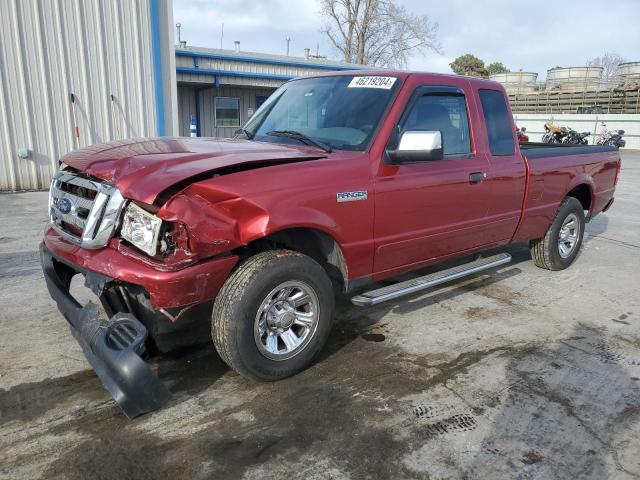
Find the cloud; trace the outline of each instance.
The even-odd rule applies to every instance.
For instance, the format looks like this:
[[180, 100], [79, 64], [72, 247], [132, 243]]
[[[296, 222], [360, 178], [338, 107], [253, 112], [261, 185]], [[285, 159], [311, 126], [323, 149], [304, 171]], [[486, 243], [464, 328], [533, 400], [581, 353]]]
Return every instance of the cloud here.
[[[556, 66], [582, 66], [590, 59], [608, 52], [618, 53], [630, 61], [640, 61], [640, 29], [637, 24], [640, 14], [640, 0], [618, 0], [611, 5], [598, 0], [566, 0], [559, 6], [517, 2], [510, 0], [449, 0], [445, 2], [426, 2], [422, 0], [397, 0], [415, 15], [427, 15], [440, 25], [439, 38], [443, 46], [443, 55], [427, 52], [416, 52], [410, 57], [409, 69], [450, 73], [449, 65], [459, 54], [472, 53], [488, 62], [500, 61], [512, 70], [535, 71], [543, 80], [547, 69]], [[324, 22], [319, 12], [319, 4], [314, 0], [272, 0], [268, 1], [230, 0], [223, 2], [208, 0], [174, 0], [174, 19], [182, 24], [182, 37], [192, 45], [216, 48], [220, 47], [221, 25], [224, 21], [223, 48], [233, 48], [233, 40], [240, 40], [242, 50], [280, 54], [285, 54], [287, 36], [291, 38], [291, 55], [302, 56], [305, 46], [314, 52], [318, 44], [321, 54], [334, 58], [339, 58], [319, 31]]]
[[[599, 0], [565, 0], [560, 7], [548, 5], [517, 2], [510, 0], [486, 0], [482, 1], [452, 0], [445, 2], [427, 2], [415, 0], [402, 1], [407, 9], [418, 14], [426, 14], [439, 23], [444, 56], [451, 60], [464, 53], [472, 53], [489, 63], [498, 60], [511, 69], [538, 72], [541, 79], [546, 75], [546, 70], [555, 66], [583, 66], [590, 59], [607, 52], [616, 52], [631, 61], [640, 59], [640, 29], [637, 24], [640, 14], [640, 3], [636, 0], [619, 0], [614, 4], [603, 3]], [[419, 55], [412, 55], [412, 65], [423, 65], [426, 59]]]
[[241, 48], [246, 51], [280, 54], [286, 53], [286, 37], [291, 38], [291, 55], [302, 56], [304, 48], [311, 48], [314, 53], [317, 45], [321, 44], [322, 53], [327, 54], [323, 38], [320, 32], [321, 18], [318, 5], [315, 0], [297, 0], [293, 2], [281, 0], [264, 1], [260, 2], [245, 0], [228, 0], [224, 2], [197, 0], [174, 0], [174, 20], [182, 25], [182, 39], [187, 41], [190, 45], [213, 48], [220, 48], [221, 25], [224, 23], [223, 48], [233, 49], [235, 40], [241, 41]]

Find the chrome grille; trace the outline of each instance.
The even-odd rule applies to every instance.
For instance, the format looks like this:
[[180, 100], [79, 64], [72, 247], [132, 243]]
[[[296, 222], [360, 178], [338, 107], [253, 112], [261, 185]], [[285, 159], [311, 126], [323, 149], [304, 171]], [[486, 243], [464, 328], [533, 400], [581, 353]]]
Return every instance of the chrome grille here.
[[49, 215], [52, 226], [61, 235], [68, 240], [85, 248], [95, 249], [104, 247], [112, 236], [118, 224], [120, 213], [124, 205], [125, 201], [117, 188], [101, 181], [90, 179], [73, 173], [58, 171], [55, 175], [52, 182], [49, 195]]

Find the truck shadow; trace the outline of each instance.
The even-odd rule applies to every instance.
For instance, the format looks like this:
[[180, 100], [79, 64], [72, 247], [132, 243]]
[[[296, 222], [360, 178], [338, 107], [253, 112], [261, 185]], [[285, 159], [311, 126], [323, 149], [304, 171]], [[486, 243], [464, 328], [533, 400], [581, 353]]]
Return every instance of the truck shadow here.
[[593, 238], [598, 236], [606, 232], [608, 227], [609, 220], [607, 215], [598, 215], [591, 220], [586, 226], [585, 230], [585, 234], [583, 242], [584, 244], [588, 244]]
[[[430, 294], [418, 293], [371, 308], [354, 307], [347, 296], [337, 299], [335, 322], [327, 344], [313, 363], [319, 365], [360, 337], [377, 342], [381, 337], [376, 328], [384, 317], [390, 313], [405, 314], [425, 309], [425, 315], [430, 314], [427, 308], [468, 293], [491, 286], [520, 274], [522, 270], [515, 265], [531, 259], [526, 245], [514, 245], [500, 251], [508, 251], [515, 260], [505, 269], [477, 275], [452, 283], [446, 290], [437, 290]], [[174, 349], [151, 360], [161, 380], [167, 384], [173, 395], [172, 405], [176, 405], [213, 386], [231, 371], [218, 355], [210, 340], [210, 324], [208, 318], [204, 318], [191, 326], [198, 332], [191, 335], [192, 343]], [[0, 409], [5, 419], [31, 420], [40, 417], [58, 406], [78, 401], [82, 398], [91, 403], [109, 401], [109, 395], [101, 386], [95, 374], [88, 369], [68, 376], [15, 386], [8, 390], [0, 391]], [[402, 280], [415, 276], [425, 275], [444, 267], [440, 265], [403, 276]], [[37, 398], [43, 401], [24, 402], [25, 398]], [[462, 259], [455, 263], [461, 263], [469, 259]], [[444, 266], [452, 266], [454, 261]]]
[[[322, 363], [360, 337], [376, 341], [378, 337], [375, 329], [382, 319], [391, 312], [404, 314], [423, 309], [428, 314], [427, 308], [468, 293], [491, 286], [520, 274], [522, 270], [512, 265], [508, 268], [495, 272], [476, 275], [452, 284], [453, 288], [442, 291], [436, 291], [425, 297], [425, 292], [417, 293], [389, 303], [370, 308], [355, 307], [350, 302], [350, 298], [343, 296], [337, 299], [334, 325], [327, 343], [313, 363]], [[179, 348], [157, 358], [158, 373], [161, 379], [168, 384], [177, 401], [186, 400], [192, 396], [212, 386], [230, 370], [218, 355], [209, 338], [207, 333], [203, 333], [202, 342]], [[521, 247], [513, 247], [514, 263], [525, 261], [528, 250], [524, 256]]]
[[[450, 288], [443, 291], [437, 289], [431, 293], [420, 292], [370, 308], [357, 307], [351, 304], [349, 296], [339, 296], [336, 301], [336, 310], [333, 328], [327, 343], [315, 360], [314, 365], [323, 362], [361, 336], [376, 341], [376, 327], [388, 313], [408, 314], [496, 284], [520, 274], [522, 270], [516, 265], [531, 260], [528, 244], [515, 244], [510, 246], [485, 252], [486, 256], [501, 252], [506, 252], [512, 255], [513, 261], [502, 269], [477, 274], [450, 284]], [[211, 386], [230, 369], [217, 354], [209, 339], [209, 324], [208, 320], [202, 324], [194, 325], [201, 333], [202, 341], [189, 346], [184, 346], [158, 358], [158, 373], [162, 379], [169, 382], [172, 392], [180, 398], [195, 394]], [[457, 260], [419, 270], [410, 274], [391, 280], [387, 284], [428, 274], [439, 270], [470, 261], [474, 257], [466, 257]], [[502, 301], [509, 302], [507, 293]]]
[[173, 397], [173, 402], [179, 402], [207, 389], [212, 386], [226, 373], [231, 369], [224, 363], [210, 341], [182, 347], [160, 356], [153, 362], [157, 364], [157, 372], [159, 377], [169, 388]]
[[[409, 314], [446, 301], [454, 299], [459, 296], [489, 287], [520, 274], [522, 270], [516, 265], [531, 259], [527, 244], [515, 244], [501, 249], [486, 252], [486, 256], [502, 252], [506, 252], [512, 255], [513, 260], [509, 265], [494, 271], [482, 272], [448, 284], [448, 288], [444, 290], [438, 289], [431, 291], [427, 290], [410, 295], [372, 307], [357, 307], [351, 304], [350, 297], [341, 296], [337, 299], [336, 312], [332, 333], [327, 344], [318, 357], [316, 362], [322, 362], [339, 351], [361, 335], [374, 341], [382, 337], [376, 337], [376, 328], [387, 315], [392, 312], [398, 314]], [[467, 257], [416, 271], [392, 280], [377, 285], [382, 286], [432, 273], [441, 269], [461, 264], [470, 261], [474, 257]], [[508, 290], [500, 300], [506, 303], [512, 303]], [[424, 314], [429, 314], [427, 309]]]

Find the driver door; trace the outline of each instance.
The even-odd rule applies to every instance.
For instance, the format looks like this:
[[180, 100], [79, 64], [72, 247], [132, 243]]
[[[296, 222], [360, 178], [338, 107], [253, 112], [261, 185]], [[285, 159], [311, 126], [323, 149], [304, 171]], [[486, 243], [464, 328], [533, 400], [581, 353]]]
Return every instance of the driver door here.
[[445, 256], [473, 249], [483, 243], [483, 231], [488, 209], [486, 199], [489, 192], [484, 180], [489, 169], [488, 161], [485, 155], [476, 155], [468, 120], [478, 121], [471, 116], [465, 92], [459, 86], [423, 86], [416, 89], [399, 121], [396, 132], [388, 142], [393, 145], [405, 131], [431, 131], [438, 130], [442, 132], [443, 159], [393, 165], [384, 160], [375, 180], [375, 207], [374, 230], [375, 245], [374, 270], [377, 275], [407, 270]]

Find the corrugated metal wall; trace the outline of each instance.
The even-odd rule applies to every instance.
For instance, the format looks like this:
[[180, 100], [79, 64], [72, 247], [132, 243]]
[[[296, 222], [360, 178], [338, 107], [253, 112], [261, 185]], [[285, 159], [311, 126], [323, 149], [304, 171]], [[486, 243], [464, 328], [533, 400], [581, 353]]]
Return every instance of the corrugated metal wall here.
[[[216, 96], [238, 98], [240, 106], [240, 125], [244, 124], [249, 118], [248, 109], [257, 110], [256, 97], [261, 96], [267, 97], [275, 90], [271, 88], [237, 87], [222, 84], [219, 88], [211, 87], [204, 88], [195, 86], [179, 85], [178, 90], [178, 107], [180, 131], [180, 135], [189, 136], [190, 115], [199, 115], [200, 127], [200, 136], [211, 137], [233, 137], [234, 133], [239, 127], [215, 127], [214, 100]], [[199, 112], [196, 103], [196, 88], [198, 91], [197, 96], [199, 100]]]
[[[120, 138], [157, 135], [157, 114], [153, 72], [151, 6], [156, 1], [160, 32], [155, 32], [162, 43], [162, 98], [166, 122], [165, 133], [173, 134], [177, 128], [175, 118], [175, 63], [172, 28], [172, 0], [1, 0], [0, 5], [0, 190], [46, 189], [60, 157], [75, 148], [73, 111], [70, 99], [72, 92], [76, 99], [75, 116], [80, 133], [79, 144], [83, 146]], [[17, 157], [19, 149], [28, 149], [31, 155], [25, 159]]]

